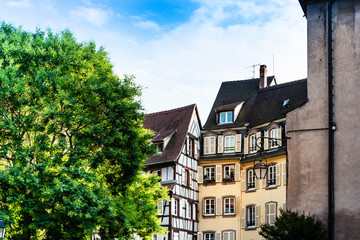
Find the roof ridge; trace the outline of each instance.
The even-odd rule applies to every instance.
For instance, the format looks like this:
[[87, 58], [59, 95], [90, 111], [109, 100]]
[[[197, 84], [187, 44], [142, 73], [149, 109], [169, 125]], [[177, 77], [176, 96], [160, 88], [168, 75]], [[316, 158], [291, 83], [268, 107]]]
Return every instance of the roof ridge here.
[[146, 117], [157, 115], [167, 114], [173, 112], [186, 109], [191, 107], [195, 107], [196, 106], [195, 102], [194, 104], [192, 104], [185, 106], [172, 109], [156, 112], [151, 113], [147, 114], [146, 113]]
[[272, 86], [271, 86], [264, 88], [258, 90], [260, 91], [269, 91], [275, 89], [289, 86], [301, 83], [302, 82], [307, 80], [307, 78], [302, 78], [304, 79], [300, 79], [293, 81], [283, 83]]
[[[248, 79], [234, 80], [225, 81], [221, 83], [236, 82], [249, 82], [261, 79], [259, 78], [252, 78]], [[276, 76], [274, 75], [270, 76], [267, 76], [267, 78], [272, 78]]]

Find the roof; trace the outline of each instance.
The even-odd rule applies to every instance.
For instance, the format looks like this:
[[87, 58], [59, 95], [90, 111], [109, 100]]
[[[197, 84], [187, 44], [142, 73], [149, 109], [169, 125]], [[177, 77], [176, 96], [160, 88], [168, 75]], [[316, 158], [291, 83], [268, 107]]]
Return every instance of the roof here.
[[[307, 102], [307, 80], [305, 79], [281, 84], [265, 88], [259, 89], [259, 78], [247, 80], [223, 82], [204, 126], [202, 130], [212, 130], [236, 127], [243, 127], [245, 123], [249, 123], [251, 127], [274, 121], [275, 120], [286, 117], [286, 113], [298, 107]], [[216, 110], [221, 106], [234, 104], [243, 101], [245, 101], [241, 110], [237, 118], [233, 123], [218, 125], [216, 122]], [[289, 99], [289, 103], [285, 106], [282, 105], [286, 99]]]
[[307, 13], [307, 10], [306, 5], [309, 3], [324, 2], [329, 2], [329, 0], [299, 0], [299, 2], [302, 8], [305, 15], [306, 17]]
[[170, 110], [155, 113], [147, 114], [143, 123], [144, 128], [152, 130], [154, 133], [153, 138], [153, 142], [158, 142], [172, 135], [171, 139], [162, 154], [159, 154], [151, 156], [149, 158], [145, 165], [149, 165], [166, 162], [175, 161], [181, 152], [183, 145], [185, 141], [188, 129], [194, 111], [195, 109], [197, 116], [198, 114], [196, 104], [192, 104], [187, 106]]

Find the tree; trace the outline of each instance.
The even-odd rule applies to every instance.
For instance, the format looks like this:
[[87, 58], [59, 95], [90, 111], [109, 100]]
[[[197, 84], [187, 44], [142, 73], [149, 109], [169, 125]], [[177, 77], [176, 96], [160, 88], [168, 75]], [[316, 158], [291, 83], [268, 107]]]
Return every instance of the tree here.
[[[109, 224], [101, 225], [107, 214], [113, 216], [114, 211], [123, 216], [127, 214], [124, 204], [132, 197], [131, 192], [137, 181], [150, 182], [141, 190], [148, 191], [149, 197], [142, 203], [146, 206], [155, 208], [154, 198], [164, 197], [165, 190], [161, 190], [159, 183], [155, 184], [151, 178], [139, 175], [147, 155], [153, 151], [149, 143], [152, 134], [141, 126], [144, 116], [139, 99], [141, 88], [135, 84], [131, 75], [120, 79], [114, 74], [106, 52], [103, 48], [97, 49], [93, 42], [77, 43], [72, 34], [67, 30], [55, 35], [49, 29], [46, 33], [38, 30], [33, 34], [2, 23], [0, 30], [0, 176], [0, 216], [8, 227], [7, 235], [9, 239], [84, 239], [89, 237], [92, 231], [101, 226], [104, 231], [114, 236], [124, 233], [129, 235], [134, 231], [139, 231], [144, 227], [140, 224], [136, 225], [126, 219], [117, 222], [117, 229], [111, 229]], [[160, 230], [157, 222], [153, 222], [145, 228]]]
[[259, 233], [263, 237], [268, 240], [328, 240], [327, 233], [321, 221], [317, 220], [311, 216], [300, 215], [296, 212], [293, 212], [289, 210], [284, 210], [280, 209], [280, 216], [275, 219], [274, 225], [269, 225], [263, 224]]

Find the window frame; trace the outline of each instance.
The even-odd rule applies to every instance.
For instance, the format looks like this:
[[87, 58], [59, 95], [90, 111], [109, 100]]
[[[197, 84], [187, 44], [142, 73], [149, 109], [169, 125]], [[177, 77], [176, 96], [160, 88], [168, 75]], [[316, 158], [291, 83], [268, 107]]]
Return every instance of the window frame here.
[[[219, 124], [224, 124], [233, 123], [234, 119], [233, 121], [233, 115], [234, 115], [233, 111], [226, 111], [224, 112], [220, 112], [219, 115]], [[226, 116], [224, 118], [224, 121], [222, 121], [222, 116]], [[230, 114], [231, 116], [228, 115]]]
[[[268, 201], [265, 205], [265, 223], [271, 226], [275, 225], [274, 224], [274, 222], [277, 216], [277, 204], [278, 206], [277, 202], [273, 201], [269, 202]], [[266, 209], [268, 205], [270, 209], [270, 205], [275, 205], [275, 211], [272, 219], [273, 221], [271, 224], [270, 220], [271, 222], [271, 215], [269, 214], [268, 216]], [[270, 210], [268, 211], [270, 212]]]
[[233, 239], [229, 239], [232, 240], [236, 240], [236, 231], [234, 230], [224, 230], [223, 232], [222, 230], [221, 236], [222, 240], [224, 240], [225, 239], [224, 234], [229, 234], [233, 233]]
[[[203, 207], [203, 216], [206, 217], [212, 217], [216, 216], [216, 198], [214, 197], [207, 197], [209, 198], [204, 198], [203, 203], [204, 204]], [[210, 201], [210, 205], [209, 203], [210, 208], [209, 211], [211, 213], [207, 213], [207, 205], [208, 207], [207, 201]], [[213, 208], [213, 214], [211, 211]], [[214, 207], [211, 207], [212, 206]]]
[[[272, 149], [279, 147], [278, 142], [278, 140], [273, 140], [274, 138], [277, 139], [278, 137], [278, 130], [279, 132], [278, 128], [272, 128], [274, 129], [270, 129], [269, 133], [270, 137], [269, 142], [269, 148]], [[276, 136], [273, 136], [274, 135]]]
[[256, 137], [256, 133], [249, 136], [249, 153], [256, 153], [257, 151]]
[[[255, 184], [256, 179], [255, 175], [254, 170], [253, 168], [249, 168], [248, 170], [247, 168], [246, 177], [246, 190], [249, 191], [255, 191], [256, 189], [256, 182]], [[249, 173], [252, 173], [252, 181], [250, 181]]]
[[[227, 135], [229, 136], [224, 136], [224, 153], [231, 153], [235, 152], [235, 146], [236, 142], [235, 135]], [[232, 139], [232, 141], [230, 140], [227, 139]], [[226, 145], [231, 145], [229, 146]], [[232, 142], [232, 146], [231, 144]]]
[[194, 153], [195, 144], [195, 140], [190, 137], [189, 138], [189, 151], [188, 155], [192, 158], [194, 158], [195, 154]]
[[[256, 227], [255, 219], [256, 219], [255, 213], [256, 209], [255, 211], [255, 205], [250, 205], [246, 206], [246, 228], [249, 229], [255, 229]], [[250, 214], [250, 209], [252, 209], [251, 212]]]
[[[235, 182], [235, 164], [229, 164], [227, 165], [223, 165], [223, 182]], [[226, 174], [226, 168], [229, 168], [230, 173], [229, 176], [229, 180]], [[232, 173], [231, 172], [231, 166], [232, 168]], [[231, 173], [232, 175], [232, 176], [231, 178]]]
[[173, 216], [178, 216], [179, 214], [179, 200], [178, 199], [174, 199], [174, 212]]
[[[230, 196], [226, 197], [223, 197], [223, 215], [228, 216], [232, 216], [236, 215], [236, 200], [234, 196]], [[226, 206], [226, 200], [229, 200], [229, 209], [231, 209], [231, 200], [233, 203], [233, 211], [231, 212], [226, 212], [227, 207]]]
[[[203, 235], [203, 240], [215, 240], [215, 232], [204, 232]], [[206, 238], [206, 235], [210, 235], [210, 238]]]
[[277, 175], [276, 170], [276, 164], [273, 164], [268, 167], [267, 179], [266, 180], [266, 185], [268, 188], [272, 188], [277, 187], [276, 176]]
[[[216, 182], [216, 171], [215, 166], [204, 166], [203, 169], [203, 183], [208, 185], [209, 184], [215, 184]], [[205, 176], [209, 176], [207, 174], [207, 169], [213, 169], [212, 174], [213, 174], [213, 178], [212, 179], [210, 175], [210, 178], [205, 178]]]

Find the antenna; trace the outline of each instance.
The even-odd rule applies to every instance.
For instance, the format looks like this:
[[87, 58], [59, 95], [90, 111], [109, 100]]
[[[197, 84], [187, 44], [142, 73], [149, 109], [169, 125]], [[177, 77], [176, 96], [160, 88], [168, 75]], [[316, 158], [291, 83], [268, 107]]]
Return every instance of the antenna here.
[[274, 56], [274, 52], [273, 54], [273, 76], [275, 76], [275, 65]]
[[254, 79], [255, 77], [255, 68], [256, 66], [260, 66], [260, 64], [254, 64], [254, 65], [247, 67], [244, 69], [252, 68], [252, 71], [251, 69], [253, 76], [252, 78]]

